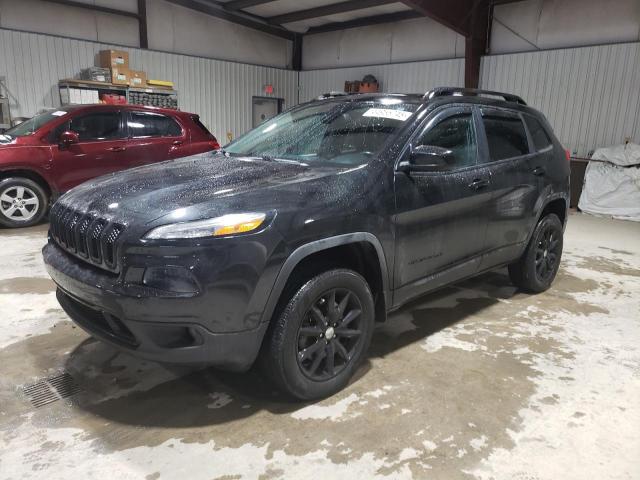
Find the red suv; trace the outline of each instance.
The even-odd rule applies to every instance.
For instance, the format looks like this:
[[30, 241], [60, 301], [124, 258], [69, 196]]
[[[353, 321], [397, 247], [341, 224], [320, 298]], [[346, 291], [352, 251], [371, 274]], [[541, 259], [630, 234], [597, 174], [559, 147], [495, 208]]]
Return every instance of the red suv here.
[[42, 113], [0, 135], [0, 225], [8, 227], [22, 227], [35, 224], [45, 215], [50, 201], [71, 188], [87, 180], [104, 174], [137, 166], [206, 152], [220, 148], [218, 142], [194, 114], [159, 108], [128, 105], [87, 105], [64, 107]]

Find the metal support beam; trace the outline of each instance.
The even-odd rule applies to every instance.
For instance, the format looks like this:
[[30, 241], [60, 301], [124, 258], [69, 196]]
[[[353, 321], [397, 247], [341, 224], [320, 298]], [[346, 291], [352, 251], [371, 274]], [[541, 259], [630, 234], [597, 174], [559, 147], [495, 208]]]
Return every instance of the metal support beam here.
[[389, 23], [405, 20], [419, 18], [423, 17], [423, 14], [410, 10], [395, 13], [366, 17], [344, 22], [338, 22], [330, 23], [310, 28], [306, 33], [306, 35], [342, 30], [352, 28]]
[[[449, 0], [445, 1], [439, 0], [400, 0], [406, 5], [425, 16], [431, 18], [466, 37], [470, 35], [469, 18], [469, 14], [473, 7], [472, 0]], [[483, 2], [489, 0], [482, 0]]]
[[139, 14], [135, 12], [126, 11], [98, 5], [93, 4], [89, 4], [77, 1], [71, 0], [44, 0], [49, 2], [67, 6], [79, 8], [110, 14], [123, 16], [132, 18], [139, 19]]
[[298, 71], [302, 71], [302, 56], [303, 38], [302, 34], [297, 33], [294, 37], [293, 43], [292, 56], [292, 69]]
[[147, 14], [147, 0], [138, 0], [138, 10], [139, 32], [139, 38], [140, 48], [147, 49], [149, 48], [148, 41]]
[[477, 88], [479, 84], [480, 67], [481, 57], [487, 52], [490, 23], [491, 0], [449, 0], [445, 2], [440, 0], [402, 0], [403, 3], [409, 6], [414, 10], [423, 14], [452, 29], [465, 37], [465, 88]]
[[270, 23], [279, 25], [304, 20], [342, 13], [358, 10], [394, 3], [397, 0], [350, 0], [341, 2], [288, 13], [266, 18]]
[[138, 0], [137, 4], [138, 8], [137, 12], [133, 12], [111, 8], [93, 4], [89, 4], [73, 0], [44, 0], [51, 3], [103, 13], [137, 19], [139, 26], [139, 40], [141, 48], [148, 48], [147, 18], [146, 11], [146, 0]]
[[165, 0], [171, 3], [178, 5], [234, 23], [239, 24], [266, 33], [293, 41], [294, 37], [294, 33], [281, 27], [263, 22], [260, 17], [253, 16], [240, 12], [232, 12], [222, 7], [222, 4], [206, 2], [202, 0]]
[[481, 57], [486, 53], [488, 46], [490, 23], [490, 12], [491, 8], [488, 1], [477, 1], [469, 17], [470, 35], [465, 38], [465, 88], [478, 88], [479, 84]]
[[271, 3], [276, 0], [231, 0], [223, 4], [224, 8], [231, 11], [235, 11], [240, 10], [251, 7], [268, 3]]

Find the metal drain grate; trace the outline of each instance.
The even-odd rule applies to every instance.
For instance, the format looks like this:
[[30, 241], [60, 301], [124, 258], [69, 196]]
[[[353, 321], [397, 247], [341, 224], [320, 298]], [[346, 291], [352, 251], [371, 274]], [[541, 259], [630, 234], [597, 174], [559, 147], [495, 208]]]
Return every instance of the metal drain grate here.
[[33, 384], [24, 387], [23, 391], [28, 397], [33, 406], [37, 408], [64, 398], [77, 394], [82, 389], [71, 376], [66, 372], [55, 376], [43, 379]]

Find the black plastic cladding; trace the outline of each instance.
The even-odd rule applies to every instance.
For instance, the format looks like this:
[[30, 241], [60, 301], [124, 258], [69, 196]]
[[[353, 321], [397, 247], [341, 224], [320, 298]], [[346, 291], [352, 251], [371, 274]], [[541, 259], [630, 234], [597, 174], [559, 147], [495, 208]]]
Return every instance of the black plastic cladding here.
[[95, 214], [82, 212], [56, 203], [52, 208], [50, 214], [50, 233], [53, 240], [67, 252], [96, 266], [115, 273], [119, 273], [119, 264], [116, 253], [117, 241], [124, 231], [124, 226], [116, 223], [111, 223]]

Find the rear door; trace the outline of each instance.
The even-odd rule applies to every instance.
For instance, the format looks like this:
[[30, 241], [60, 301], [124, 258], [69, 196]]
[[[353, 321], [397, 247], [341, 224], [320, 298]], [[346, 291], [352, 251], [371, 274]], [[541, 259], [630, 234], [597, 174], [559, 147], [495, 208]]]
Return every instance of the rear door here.
[[102, 110], [89, 113], [79, 114], [57, 128], [55, 135], [69, 129], [79, 135], [79, 143], [62, 148], [58, 146], [52, 147], [53, 157], [53, 170], [60, 190], [65, 191], [89, 179], [125, 168], [126, 137], [121, 113], [118, 109], [108, 110]]
[[[487, 213], [491, 208], [490, 173], [479, 158], [477, 135], [479, 119], [472, 106], [443, 107], [430, 115], [411, 142], [411, 146], [430, 145], [447, 148], [453, 152], [455, 158], [447, 171], [427, 172], [395, 172], [396, 213], [395, 217], [396, 244], [394, 284], [395, 289], [394, 304], [400, 304], [412, 297], [425, 291], [473, 274], [477, 270], [485, 245], [484, 237], [487, 225]], [[404, 155], [410, 155], [410, 148], [406, 148]]]
[[126, 158], [129, 167], [137, 166], [181, 157], [188, 155], [188, 139], [186, 135], [186, 131], [177, 120], [170, 116], [162, 113], [137, 110], [126, 111], [128, 132], [128, 137]]
[[492, 210], [489, 212], [486, 239], [487, 254], [483, 260], [481, 270], [514, 260], [521, 251], [534, 222], [535, 203], [539, 196], [540, 182], [538, 177], [541, 173], [537, 154], [532, 151], [522, 115], [518, 112], [505, 109], [481, 107], [482, 147], [487, 152], [483, 157], [490, 168], [492, 177], [491, 190], [494, 198]]

